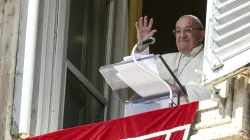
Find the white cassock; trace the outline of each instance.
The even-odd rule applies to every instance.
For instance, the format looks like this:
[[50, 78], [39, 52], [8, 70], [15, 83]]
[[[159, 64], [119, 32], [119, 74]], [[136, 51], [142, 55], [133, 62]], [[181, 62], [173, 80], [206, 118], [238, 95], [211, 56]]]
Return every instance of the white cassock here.
[[[188, 96], [189, 102], [196, 101], [206, 100], [211, 98], [212, 91], [208, 89], [201, 85], [202, 79], [202, 75], [199, 75], [201, 74], [195, 72], [196, 69], [202, 71], [203, 67], [203, 56], [204, 52], [203, 45], [201, 45], [193, 49], [190, 56], [186, 56], [180, 53], [171, 53], [162, 55], [162, 56], [182, 85], [185, 86]], [[162, 78], [170, 83], [178, 86], [177, 84], [171, 75], [163, 64], [159, 58], [156, 62], [161, 79]], [[142, 52], [144, 54], [148, 54], [148, 49], [147, 49]]]

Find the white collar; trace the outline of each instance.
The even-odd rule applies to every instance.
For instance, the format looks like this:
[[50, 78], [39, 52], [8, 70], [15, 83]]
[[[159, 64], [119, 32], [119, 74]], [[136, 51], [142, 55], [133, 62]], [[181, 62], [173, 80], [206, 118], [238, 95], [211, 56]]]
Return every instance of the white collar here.
[[202, 48], [203, 48], [203, 44], [200, 45], [194, 48], [193, 49], [190, 53], [189, 55], [186, 55], [187, 57], [194, 56], [198, 53], [199, 53]]

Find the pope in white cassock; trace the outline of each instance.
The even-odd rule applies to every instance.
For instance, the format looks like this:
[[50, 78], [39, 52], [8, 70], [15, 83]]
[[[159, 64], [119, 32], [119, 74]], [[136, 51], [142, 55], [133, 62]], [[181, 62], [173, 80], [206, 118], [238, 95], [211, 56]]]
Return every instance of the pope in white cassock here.
[[[173, 32], [176, 38], [176, 43], [179, 53], [172, 53], [161, 55], [184, 87], [186, 91], [188, 98], [188, 102], [206, 100], [211, 98], [212, 91], [208, 89], [201, 85], [202, 79], [202, 75], [194, 71], [197, 70], [195, 69], [202, 71], [203, 65], [203, 55], [204, 51], [203, 46], [204, 36], [205, 32], [202, 24], [198, 18], [192, 15], [185, 15], [180, 17], [176, 24], [175, 30]], [[153, 36], [156, 31], [151, 29], [153, 24], [153, 19], [150, 19], [149, 24], [146, 16], [140, 18], [139, 22], [136, 22], [136, 26], [138, 42], [144, 41], [144, 40], [148, 39]], [[159, 63], [158, 68], [159, 73], [163, 73], [160, 76], [169, 83], [173, 91], [181, 93], [182, 96], [186, 96], [182, 91], [168, 71], [167, 72], [164, 65]], [[137, 49], [137, 52], [146, 54], [150, 53], [147, 46], [142, 46]]]

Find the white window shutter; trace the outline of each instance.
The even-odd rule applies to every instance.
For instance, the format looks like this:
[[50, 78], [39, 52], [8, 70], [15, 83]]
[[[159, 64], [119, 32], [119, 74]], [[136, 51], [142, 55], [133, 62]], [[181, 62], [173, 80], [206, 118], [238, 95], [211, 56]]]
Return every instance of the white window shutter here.
[[205, 47], [203, 69], [203, 71], [206, 76], [204, 78], [204, 84], [215, 84], [220, 82], [238, 73], [247, 69], [245, 66], [249, 64], [250, 60], [250, 0], [207, 0], [207, 17], [206, 26]]

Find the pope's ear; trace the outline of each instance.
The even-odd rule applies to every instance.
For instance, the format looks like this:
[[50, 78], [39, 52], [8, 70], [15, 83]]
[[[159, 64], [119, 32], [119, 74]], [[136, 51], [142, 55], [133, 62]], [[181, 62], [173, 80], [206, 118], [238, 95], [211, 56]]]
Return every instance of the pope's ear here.
[[205, 37], [205, 32], [206, 31], [202, 30], [200, 32], [200, 42], [203, 42]]

